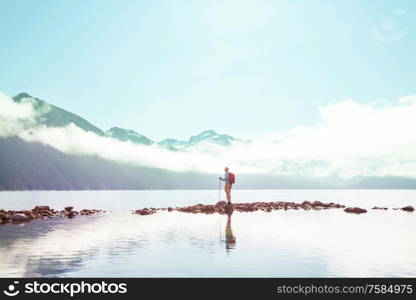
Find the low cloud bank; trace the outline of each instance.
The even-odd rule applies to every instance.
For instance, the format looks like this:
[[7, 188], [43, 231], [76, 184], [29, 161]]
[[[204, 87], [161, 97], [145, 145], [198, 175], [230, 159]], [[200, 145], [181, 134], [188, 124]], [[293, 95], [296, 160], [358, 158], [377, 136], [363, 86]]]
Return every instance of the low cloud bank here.
[[144, 146], [100, 136], [85, 131], [73, 124], [63, 127], [49, 127], [38, 124], [37, 120], [48, 111], [44, 108], [35, 108], [29, 98], [18, 104], [4, 94], [0, 94], [0, 137], [17, 136], [28, 142], [40, 142], [66, 153], [85, 155], [96, 155], [105, 159], [131, 164], [156, 167], [177, 171], [197, 171], [209, 173], [217, 173], [227, 164], [237, 173], [266, 173], [291, 176], [316, 177], [336, 175], [345, 178], [356, 176], [402, 176], [416, 178], [416, 96], [409, 96], [398, 99], [395, 103], [376, 102], [364, 105], [351, 100], [347, 100], [320, 108], [321, 121], [315, 126], [294, 128], [290, 130], [269, 134], [265, 139], [255, 139], [249, 144], [240, 144], [229, 147], [223, 147], [208, 143], [203, 143], [179, 152], [172, 152], [156, 145]]

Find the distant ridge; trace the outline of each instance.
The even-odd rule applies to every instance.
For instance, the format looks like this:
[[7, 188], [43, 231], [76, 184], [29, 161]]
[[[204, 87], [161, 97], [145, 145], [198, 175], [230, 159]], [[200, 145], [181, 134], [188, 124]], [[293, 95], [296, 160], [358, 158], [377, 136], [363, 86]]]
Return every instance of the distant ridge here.
[[114, 138], [121, 141], [128, 141], [139, 144], [150, 145], [154, 144], [154, 141], [151, 140], [145, 136], [134, 131], [130, 129], [125, 129], [117, 127], [112, 127], [111, 129], [105, 132], [105, 135], [109, 137]]
[[42, 124], [52, 127], [62, 127], [72, 123], [86, 131], [94, 132], [98, 135], [103, 136], [104, 132], [100, 129], [89, 122], [83, 118], [75, 114], [48, 103], [45, 101], [38, 98], [32, 96], [27, 93], [21, 93], [13, 97], [13, 100], [18, 103], [25, 101], [31, 101], [36, 109], [45, 109], [45, 111], [50, 110], [43, 115], [38, 121]]
[[17, 103], [28, 101], [32, 103], [35, 109], [40, 110], [44, 110], [46, 113], [41, 116], [38, 121], [40, 124], [44, 124], [51, 127], [62, 127], [72, 123], [86, 131], [93, 132], [100, 136], [105, 136], [122, 141], [145, 145], [150, 145], [157, 144], [170, 150], [175, 151], [185, 148], [197, 145], [203, 142], [207, 142], [222, 146], [229, 146], [237, 142], [248, 143], [251, 141], [247, 139], [241, 139], [225, 134], [219, 134], [213, 130], [206, 130], [197, 135], [191, 136], [188, 140], [182, 141], [172, 138], [157, 142], [150, 139], [144, 135], [137, 132], [131, 129], [127, 129], [118, 127], [112, 127], [105, 132], [85, 119], [78, 115], [65, 110], [36, 97], [32, 96], [26, 92], [22, 92], [12, 98]]

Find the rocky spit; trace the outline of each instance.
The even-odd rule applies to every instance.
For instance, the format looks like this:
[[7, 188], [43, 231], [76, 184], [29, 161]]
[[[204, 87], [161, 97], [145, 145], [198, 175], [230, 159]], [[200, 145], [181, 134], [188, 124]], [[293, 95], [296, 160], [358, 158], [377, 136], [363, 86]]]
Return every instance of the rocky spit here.
[[286, 210], [293, 209], [314, 210], [318, 210], [334, 208], [342, 208], [346, 207], [340, 204], [332, 203], [324, 203], [317, 201], [313, 202], [305, 201], [303, 203], [285, 202], [264, 202], [242, 203], [228, 204], [224, 201], [221, 201], [214, 205], [207, 205], [199, 204], [191, 206], [176, 208], [177, 211], [195, 213], [227, 213], [227, 210], [235, 210], [241, 212], [250, 212], [259, 211], [270, 212], [273, 210]]
[[37, 206], [31, 210], [12, 211], [12, 210], [7, 211], [3, 210], [0, 210], [0, 224], [5, 224], [9, 223], [18, 224], [24, 223], [39, 219], [44, 219], [56, 217], [66, 217], [71, 219], [79, 215], [88, 215], [105, 212], [101, 210], [89, 209], [85, 209], [78, 211], [73, 210], [72, 206], [65, 207], [62, 211], [52, 209], [48, 206]]
[[[169, 212], [174, 211], [189, 213], [195, 213], [214, 214], [212, 213], [227, 214], [232, 213], [234, 210], [240, 212], [252, 212], [259, 211], [270, 212], [274, 210], [313, 210], [336, 209], [343, 209], [346, 213], [359, 214], [367, 213], [367, 210], [359, 207], [347, 207], [343, 205], [331, 202], [325, 203], [318, 201], [311, 202], [307, 201], [300, 203], [277, 201], [279, 202], [266, 202], [238, 203], [230, 204], [224, 201], [219, 201], [218, 203], [211, 205], [197, 204], [192, 206], [159, 208], [145, 208], [136, 210], [132, 213], [140, 215], [150, 215], [155, 213], [160, 210]], [[5, 224], [9, 223], [16, 224], [26, 223], [33, 220], [57, 217], [64, 217], [72, 219], [78, 215], [89, 215], [106, 212], [102, 210], [90, 209], [85, 209], [78, 211], [73, 210], [72, 206], [65, 207], [62, 211], [52, 209], [48, 206], [36, 206], [33, 210], [7, 211], [0, 209], [0, 224]], [[412, 212], [415, 210], [411, 205], [400, 208], [393, 208], [393, 210], [400, 210], [408, 212]], [[388, 208], [374, 206], [372, 210], [388, 210]]]
[[[159, 210], [176, 211], [190, 213], [195, 213], [214, 214], [212, 213], [226, 214], [235, 210], [241, 212], [250, 212], [259, 211], [270, 212], [273, 210], [286, 210], [293, 209], [297, 210], [301, 209], [306, 210], [340, 209], [344, 209], [346, 213], [358, 214], [367, 213], [367, 210], [359, 207], [347, 207], [343, 205], [334, 203], [325, 203], [318, 201], [311, 202], [305, 201], [301, 203], [287, 202], [264, 202], [242, 203], [227, 204], [224, 200], [212, 205], [197, 204], [192, 206], [160, 208], [147, 208], [136, 210], [134, 213], [141, 215], [148, 215], [156, 213]], [[411, 212], [414, 210], [412, 206], [408, 206], [401, 208], [401, 210]], [[379, 209], [386, 210], [389, 208], [381, 207], [373, 207], [373, 209]]]

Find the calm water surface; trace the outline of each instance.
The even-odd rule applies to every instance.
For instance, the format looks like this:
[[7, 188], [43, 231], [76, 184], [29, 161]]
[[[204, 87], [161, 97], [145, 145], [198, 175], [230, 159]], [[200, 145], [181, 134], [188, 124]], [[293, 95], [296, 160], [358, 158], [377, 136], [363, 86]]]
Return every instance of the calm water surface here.
[[[0, 277], [24, 276], [69, 277], [199, 277], [308, 277], [351, 276], [372, 277], [395, 276], [416, 276], [416, 214], [392, 210], [384, 211], [372, 210], [362, 215], [352, 215], [339, 210], [306, 211], [297, 210], [245, 213], [234, 212], [229, 220], [228, 216], [161, 212], [148, 216], [132, 215], [131, 210], [146, 207], [181, 206], [202, 203], [214, 203], [218, 201], [218, 191], [98, 191], [42, 192], [0, 192], [0, 209], [30, 209], [37, 205], [48, 205], [58, 210], [71, 204], [75, 209], [92, 208], [108, 210], [105, 214], [89, 216], [79, 216], [73, 219], [56, 218], [45, 220], [38, 220], [19, 226], [9, 224], [0, 226]], [[416, 191], [405, 190], [234, 190], [234, 202], [275, 201], [313, 201], [332, 202], [369, 208], [377, 205], [391, 208], [409, 205], [416, 206]]]

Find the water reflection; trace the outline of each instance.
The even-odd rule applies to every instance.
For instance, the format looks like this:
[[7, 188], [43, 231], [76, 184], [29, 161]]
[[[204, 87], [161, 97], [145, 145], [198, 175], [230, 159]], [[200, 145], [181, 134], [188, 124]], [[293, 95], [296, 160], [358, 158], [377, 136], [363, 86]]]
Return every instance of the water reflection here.
[[[45, 276], [49, 277], [64, 276], [68, 273], [76, 273], [85, 268], [87, 262], [104, 257], [111, 259], [117, 258], [118, 255], [125, 256], [137, 254], [140, 250], [148, 245], [148, 237], [142, 232], [138, 232], [135, 220], [129, 220], [123, 215], [114, 214], [112, 217], [101, 215], [85, 217], [81, 216], [73, 220], [62, 218], [55, 218], [48, 220], [38, 220], [19, 226], [9, 224], [0, 228], [0, 251], [3, 255], [0, 259], [0, 276], [31, 277]], [[118, 224], [124, 223], [122, 229]]]
[[390, 210], [386, 211], [371, 210], [365, 215], [351, 215], [339, 210], [305, 211], [284, 211], [241, 213], [237, 211], [225, 215], [213, 214], [194, 214], [161, 211], [154, 215], [140, 216], [127, 211], [77, 217], [73, 219], [59, 218], [40, 220], [17, 226], [9, 224], [0, 226], [0, 277], [40, 276], [57, 277], [256, 277], [324, 277], [328, 276], [351, 277], [416, 276], [416, 238], [413, 231], [416, 226], [416, 214]]
[[225, 231], [225, 240], [227, 252], [231, 251], [230, 250], [230, 249], [234, 249], [236, 245], [236, 239], [234, 235], [232, 230], [231, 223], [233, 211], [232, 210], [227, 212], [227, 223]]

